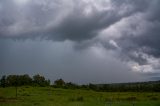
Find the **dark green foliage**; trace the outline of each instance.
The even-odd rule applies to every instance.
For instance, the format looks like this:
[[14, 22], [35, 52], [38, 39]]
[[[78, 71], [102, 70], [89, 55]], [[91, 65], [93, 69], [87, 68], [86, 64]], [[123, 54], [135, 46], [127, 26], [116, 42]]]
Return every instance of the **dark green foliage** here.
[[11, 75], [7, 76], [6, 82], [7, 80], [7, 86], [18, 86], [27, 85], [31, 85], [32, 83], [32, 79], [28, 76], [30, 75], [24, 74], [26, 75]]
[[159, 92], [160, 92], [160, 83], [159, 83], [157, 84], [156, 84], [152, 87], [154, 91]]
[[37, 75], [34, 76], [33, 79], [28, 75], [26, 74], [22, 75], [9, 75], [6, 77], [7, 76], [2, 76], [1, 80], [0, 81], [0, 85], [1, 87], [10, 86], [17, 86], [15, 87], [20, 86], [28, 85], [32, 86], [36, 85], [37, 86], [49, 86], [50, 84], [50, 80], [46, 80], [43, 76]]
[[59, 80], [54, 81], [55, 86], [60, 87], [64, 86], [65, 84], [64, 80], [62, 79], [57, 79]]
[[[82, 89], [89, 90], [89, 86], [87, 85], [81, 85], [80, 88]], [[94, 90], [93, 88], [92, 90]]]
[[89, 89], [94, 89], [92, 90], [98, 91], [99, 90], [98, 86], [95, 85], [90, 83], [88, 86], [89, 86]]
[[0, 84], [4, 89], [6, 86], [6, 76], [2, 76], [1, 81], [0, 79]]
[[45, 77], [38, 74], [34, 76], [33, 77], [33, 81], [34, 85], [39, 86], [49, 86], [50, 84], [50, 80], [46, 80]]
[[90, 89], [97, 91], [101, 91], [112, 92], [160, 92], [160, 81], [151, 81], [149, 82], [145, 82], [129, 83], [125, 83], [109, 84], [97, 84], [93, 85], [93, 84], [88, 85]]
[[32, 78], [30, 78], [30, 76], [26, 74], [21, 76], [20, 76], [19, 80], [21, 80], [20, 86], [21, 85], [30, 85], [32, 82]]
[[16, 75], [10, 75], [8, 76], [7, 77], [7, 85], [10, 86], [16, 86], [21, 84], [23, 82], [19, 79], [21, 79], [20, 76]]
[[66, 85], [62, 88], [69, 89], [78, 89], [79, 87], [80, 86], [71, 82], [67, 83], [64, 84]]
[[[71, 82], [66, 82], [62, 79], [57, 79], [54, 83], [53, 87], [57, 88], [74, 89], [79, 89], [92, 90], [101, 92], [160, 92], [160, 81], [140, 82], [134, 83], [124, 83], [106, 84], [91, 84], [91, 83], [87, 85], [78, 85]], [[44, 87], [46, 86], [50, 86], [50, 80], [46, 80], [45, 77], [38, 74], [33, 76], [33, 78], [32, 79], [29, 75], [25, 74], [26, 75], [14, 75], [2, 76], [2, 78], [0, 80], [0, 85], [1, 87], [12, 86], [21, 86], [25, 85], [36, 86], [40, 86]]]

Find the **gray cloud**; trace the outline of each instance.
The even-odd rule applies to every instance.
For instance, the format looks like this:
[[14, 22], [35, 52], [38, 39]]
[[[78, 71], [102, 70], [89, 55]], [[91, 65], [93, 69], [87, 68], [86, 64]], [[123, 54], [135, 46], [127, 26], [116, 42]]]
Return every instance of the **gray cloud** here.
[[[110, 26], [111, 25], [119, 21], [123, 18], [127, 17], [138, 12], [141, 12], [146, 10], [148, 6], [147, 1], [143, 0], [143, 6], [138, 5], [140, 2], [136, 0], [137, 1], [126, 1], [120, 2], [115, 0], [112, 2], [103, 1], [98, 2], [92, 1], [84, 2], [86, 1], [72, 1], [70, 0], [66, 2], [63, 0], [58, 1], [44, 0], [37, 1], [37, 0], [32, 1], [32, 2], [28, 0], [29, 1], [25, 4], [21, 5], [13, 1], [19, 1], [17, 0], [11, 1], [5, 0], [7, 1], [1, 1], [2, 8], [1, 9], [0, 13], [5, 15], [3, 15], [0, 19], [1, 30], [0, 33], [2, 37], [7, 37], [5, 36], [14, 37], [24, 37], [39, 36], [43, 36], [46, 38], [56, 40], [65, 40], [67, 39], [75, 41], [79, 41], [89, 39], [95, 37], [99, 31]], [[107, 7], [109, 8], [104, 8]], [[121, 11], [116, 11], [119, 10]]]
[[[130, 51], [131, 50], [133, 51], [142, 50], [140, 51], [146, 53], [155, 57], [159, 57], [159, 50], [160, 50], [159, 46], [159, 42], [160, 38], [159, 36], [160, 30], [159, 32], [160, 25], [159, 16], [155, 16], [159, 13], [156, 12], [160, 10], [159, 6], [159, 2], [157, 1], [154, 5], [150, 7], [150, 10], [156, 10], [154, 11], [148, 11], [142, 15], [141, 15], [139, 20], [134, 19], [132, 20], [136, 22], [134, 23], [129, 26], [132, 30], [133, 31], [129, 32], [122, 33], [126, 35], [127, 36], [122, 36], [119, 40], [119, 41], [121, 44], [122, 45], [126, 45], [124, 47], [128, 50]], [[136, 33], [131, 33], [133, 32], [138, 32]], [[130, 44], [128, 45], [125, 44]]]
[[92, 47], [88, 49], [81, 51], [76, 51], [73, 47], [73, 42], [68, 41], [62, 42], [45, 41], [35, 40], [16, 41], [10, 40], [1, 40], [0, 45], [6, 45], [1, 48], [1, 49], [5, 50], [5, 54], [1, 57], [3, 55], [0, 55], [0, 58], [3, 58], [0, 62], [4, 62], [2, 67], [0, 67], [0, 75], [17, 74], [22, 74], [26, 73], [32, 75], [39, 73], [40, 74], [45, 75], [45, 76], [53, 81], [57, 79], [58, 78], [62, 78], [67, 81], [71, 81], [77, 83], [100, 83], [123, 82], [128, 82], [133, 81], [144, 80], [145, 78], [135, 72], [129, 71], [129, 67], [127, 66], [119, 60], [116, 59], [111, 52], [106, 52], [106, 50], [100, 47]]
[[[4, 71], [13, 69], [17, 71], [18, 74], [20, 70], [26, 70], [21, 73], [27, 72], [27, 70], [44, 73], [44, 70], [49, 73], [53, 73], [55, 77], [64, 77], [68, 80], [72, 79], [69, 73], [73, 73], [74, 79], [84, 76], [84, 80], [81, 80], [82, 83], [85, 80], [92, 81], [97, 74], [100, 80], [102, 75], [102, 80], [119, 81], [119, 80], [123, 81], [129, 79], [133, 75], [132, 81], [136, 78], [141, 79], [139, 76], [135, 75], [136, 71], [140, 72], [142, 71], [147, 73], [151, 72], [155, 73], [159, 72], [160, 66], [160, 48], [159, 43], [160, 39], [159, 35], [160, 23], [159, 13], [160, 9], [159, 5], [160, 1], [158, 0], [122, 0], [124, 1], [116, 0], [105, 0], [101, 1], [89, 0], [49, 0], [1, 0], [0, 3], [0, 25], [0, 48], [1, 52], [0, 59], [0, 65], [2, 70], [0, 74], [7, 73]], [[110, 78], [113, 74], [117, 79]], [[130, 76], [123, 79], [122, 75]], [[127, 71], [131, 69], [135, 71], [133, 72]], [[123, 73], [118, 77], [117, 73]], [[83, 73], [88, 73], [85, 77]], [[87, 77], [90, 73], [92, 77]], [[106, 73], [103, 75], [99, 73]], [[105, 78], [106, 75], [109, 79]], [[114, 63], [116, 67], [112, 65]], [[11, 71], [7, 72], [11, 74]], [[38, 70], [42, 69], [42, 71]], [[56, 70], [58, 71], [51, 71]]]
[[159, 46], [159, 42], [160, 38], [159, 36], [160, 30], [159, 32], [160, 26], [159, 16], [157, 12], [160, 10], [159, 5], [160, 2], [157, 0], [155, 0], [151, 2], [147, 1], [149, 4], [148, 8], [144, 11], [139, 13], [133, 14], [133, 15], [126, 18], [124, 18], [120, 21], [113, 25], [109, 29], [105, 29], [107, 30], [106, 33], [103, 33], [103, 36], [107, 36], [108, 33], [109, 37], [107, 37], [108, 40], [102, 40], [105, 42], [107, 41], [108, 43], [109, 39], [115, 40], [114, 41], [116, 42], [120, 49], [118, 50], [119, 51], [115, 50], [121, 59], [128, 62], [129, 61], [131, 61], [136, 63], [140, 66], [136, 67], [140, 69], [143, 68], [142, 71], [144, 71], [148, 69], [149, 66], [151, 68], [150, 71], [159, 71], [159, 64], [159, 58], [160, 54], [159, 50], [160, 50]]

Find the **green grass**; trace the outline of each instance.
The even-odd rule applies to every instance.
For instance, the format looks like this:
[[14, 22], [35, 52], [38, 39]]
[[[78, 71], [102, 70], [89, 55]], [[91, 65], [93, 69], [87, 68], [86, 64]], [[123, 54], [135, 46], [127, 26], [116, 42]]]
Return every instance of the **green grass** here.
[[6, 88], [0, 88], [0, 106], [133, 106], [134, 103], [134, 106], [160, 106], [160, 93], [150, 93], [144, 92], [146, 93], [124, 92], [97, 92], [90, 90], [82, 90], [76, 89], [78, 90], [63, 89], [48, 87], [19, 87], [18, 90], [18, 96], [17, 98], [15, 97], [16, 93], [16, 89], [13, 87], [10, 87]]

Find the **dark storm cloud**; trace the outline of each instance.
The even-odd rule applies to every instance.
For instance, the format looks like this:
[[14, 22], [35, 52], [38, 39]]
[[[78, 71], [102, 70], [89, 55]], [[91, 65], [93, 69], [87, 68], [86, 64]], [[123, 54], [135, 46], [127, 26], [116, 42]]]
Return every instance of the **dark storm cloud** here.
[[[50, 78], [54, 77], [55, 78], [63, 77], [70, 81], [76, 79], [81, 82], [90, 81], [110, 81], [114, 82], [119, 81], [128, 81], [126, 80], [134, 81], [138, 79], [142, 80], [142, 77], [133, 72], [127, 70], [132, 70], [140, 72], [142, 71], [156, 73], [160, 70], [160, 48], [159, 44], [160, 38], [159, 36], [160, 32], [160, 17], [159, 13], [160, 9], [160, 0], [84, 0], [0, 0], [0, 64], [1, 74], [20, 73], [29, 72], [30, 74], [37, 73], [44, 73]], [[112, 79], [112, 75], [115, 77]]]
[[[113, 49], [119, 56], [122, 60], [122, 61], [133, 62], [138, 64], [138, 66], [135, 65], [134, 68], [136, 67], [137, 70], [141, 70], [142, 68], [142, 71], [148, 70], [149, 71], [156, 71], [156, 72], [160, 70], [159, 66], [160, 60], [160, 46], [159, 40], [160, 42], [160, 35], [159, 37], [160, 31], [160, 19], [159, 15], [160, 7], [159, 8], [160, 3], [158, 0], [154, 0], [152, 1], [146, 1], [150, 3], [149, 4], [148, 9], [147, 7], [145, 11], [139, 13], [135, 13], [135, 14], [126, 18], [124, 18], [120, 21], [113, 25], [111, 26], [113, 27], [108, 30], [112, 29], [112, 30], [106, 33], [106, 36], [111, 33], [111, 35], [115, 34], [115, 37], [108, 37], [108, 40], [103, 41], [109, 42], [109, 38], [110, 39], [114, 40], [120, 49], [117, 50], [117, 47], [116, 49], [110, 48], [108, 49]], [[116, 33], [113, 32], [116, 31]], [[106, 47], [105, 44], [104, 47]]]
[[[29, 1], [24, 4], [18, 4], [19, 0], [12, 0], [14, 1], [4, 0], [6, 1], [1, 1], [2, 9], [1, 7], [0, 14], [3, 14], [0, 19], [0, 33], [1, 37], [17, 37], [21, 38], [22, 37], [43, 36], [44, 38], [56, 40], [65, 40], [67, 39], [75, 41], [87, 40], [96, 36], [98, 32], [105, 28], [106, 28], [115, 23], [119, 21], [123, 18], [127, 17], [138, 12], [142, 12], [146, 10], [149, 4], [148, 1], [144, 0], [140, 2], [139, 0], [131, 1], [125, 0], [122, 2], [115, 0], [109, 2], [101, 1], [100, 2], [96, 1], [87, 1], [90, 3], [88, 3], [84, 1], [76, 1], [78, 0], [72, 1], [70, 0], [66, 2], [63, 0], [57, 1], [45, 0], [35, 1], [37, 0], [32, 1], [28, 0]], [[109, 7], [111, 8], [105, 9], [105, 7]], [[143, 3], [143, 6], [139, 5]]]
[[[110, 26], [111, 25], [117, 22], [123, 18], [127, 17], [137, 12], [140, 12], [145, 10], [147, 6], [143, 7], [140, 9], [139, 10], [136, 6], [135, 8], [132, 4], [130, 5], [134, 7], [128, 11], [122, 9], [128, 4], [127, 2], [123, 2], [122, 4], [110, 4], [112, 5], [114, 9], [109, 10], [105, 10], [101, 11], [97, 10], [96, 7], [92, 7], [92, 13], [86, 16], [84, 14], [84, 8], [86, 8], [83, 4], [81, 5], [75, 5], [75, 6], [72, 11], [54, 30], [53, 28], [53, 35], [57, 35], [58, 38], [62, 39], [79, 40], [84, 40], [95, 37], [99, 31]], [[117, 10], [118, 10], [121, 9], [120, 11], [126, 11], [122, 14], [119, 14]], [[138, 2], [134, 4], [138, 4]], [[78, 4], [80, 3], [75, 3]]]
[[[120, 37], [117, 41], [122, 48], [123, 52], [128, 54], [131, 59], [135, 59], [135, 61], [137, 61], [141, 64], [146, 64], [147, 58], [146, 59], [143, 55], [143, 53], [153, 57], [158, 58], [160, 57], [160, 46], [159, 40], [160, 42], [160, 35], [159, 37], [160, 31], [160, 19], [159, 14], [160, 8], [159, 6], [160, 2], [155, 0], [152, 2], [151, 3], [150, 8], [139, 17], [141, 17], [140, 20], [133, 19], [134, 22], [135, 20], [135, 23], [130, 25], [129, 27], [131, 28], [131, 32], [122, 32], [123, 36]], [[130, 54], [134, 52], [140, 53], [139, 54], [136, 58]], [[139, 33], [131, 33], [133, 32], [141, 32]]]

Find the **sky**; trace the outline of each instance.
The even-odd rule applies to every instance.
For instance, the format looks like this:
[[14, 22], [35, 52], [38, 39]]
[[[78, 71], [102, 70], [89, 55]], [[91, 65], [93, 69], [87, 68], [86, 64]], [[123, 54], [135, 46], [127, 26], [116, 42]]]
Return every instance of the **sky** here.
[[95, 83], [107, 83], [130, 82], [156, 80], [160, 80], [160, 13], [159, 15], [160, 7], [160, 0], [0, 0], [0, 76], [14, 74], [28, 74], [32, 76], [36, 74], [40, 74], [53, 81], [59, 78], [61, 78], [66, 81], [80, 84]]

